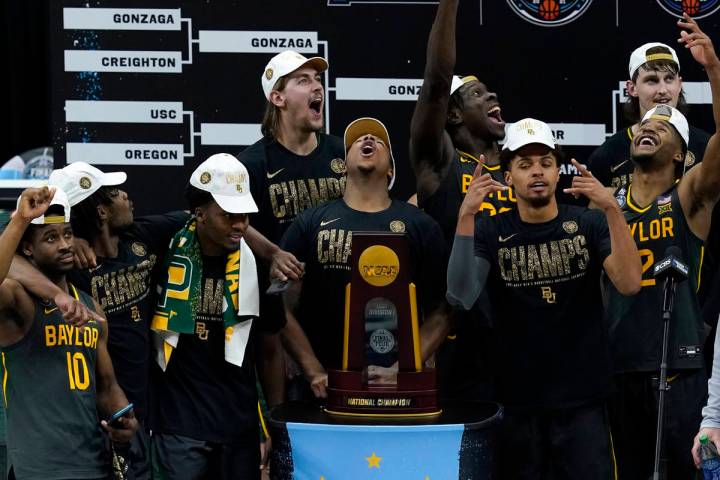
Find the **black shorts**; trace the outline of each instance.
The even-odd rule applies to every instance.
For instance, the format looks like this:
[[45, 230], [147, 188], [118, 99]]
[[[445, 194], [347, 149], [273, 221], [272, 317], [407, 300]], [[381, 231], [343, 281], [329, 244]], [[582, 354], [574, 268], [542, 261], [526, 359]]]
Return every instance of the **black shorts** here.
[[[658, 376], [655, 372], [649, 373], [639, 372], [619, 374], [615, 376], [615, 387], [609, 403], [609, 410], [611, 429], [618, 465], [619, 476], [623, 479], [645, 479], [651, 476], [654, 469], [655, 446], [658, 404]], [[696, 471], [691, 455], [693, 440], [699, 429], [701, 418], [701, 411], [707, 400], [707, 379], [704, 370], [668, 374], [670, 390], [666, 394], [664, 440], [665, 447], [664, 456], [667, 460], [667, 478], [673, 480], [682, 480], [694, 478]]]
[[222, 444], [189, 438], [184, 436], [172, 434], [160, 434], [154, 433], [152, 437], [152, 454], [155, 474], [153, 478], [157, 480], [229, 480], [239, 479], [260, 480], [260, 461], [259, 438], [257, 442], [251, 442]]
[[614, 465], [607, 413], [603, 404], [598, 403], [575, 408], [529, 413], [522, 413], [507, 409], [500, 433], [500, 480], [542, 480], [546, 479], [559, 480], [608, 480], [614, 478]]

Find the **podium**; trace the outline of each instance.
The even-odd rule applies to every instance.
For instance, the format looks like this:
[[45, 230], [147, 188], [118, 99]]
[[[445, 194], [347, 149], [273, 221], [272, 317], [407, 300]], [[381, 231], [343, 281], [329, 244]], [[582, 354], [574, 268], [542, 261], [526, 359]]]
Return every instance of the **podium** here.
[[503, 417], [503, 409], [499, 404], [487, 402], [444, 403], [441, 414], [431, 417], [375, 418], [331, 415], [314, 405], [300, 402], [290, 402], [277, 407], [270, 413], [269, 422], [273, 445], [270, 457], [270, 471], [272, 480], [322, 479], [363, 480], [370, 478], [419, 479], [497, 480], [497, 432]]
[[[374, 232], [354, 232], [352, 241], [351, 282], [346, 285], [342, 369], [328, 370], [328, 396], [326, 412], [333, 415], [391, 417], [438, 415], [441, 411], [437, 403], [436, 377], [435, 370], [423, 367], [421, 355], [418, 311], [415, 285], [410, 280], [411, 267], [407, 236], [402, 233]], [[371, 365], [386, 369], [398, 369], [395, 384], [380, 384], [368, 379], [368, 367]]]

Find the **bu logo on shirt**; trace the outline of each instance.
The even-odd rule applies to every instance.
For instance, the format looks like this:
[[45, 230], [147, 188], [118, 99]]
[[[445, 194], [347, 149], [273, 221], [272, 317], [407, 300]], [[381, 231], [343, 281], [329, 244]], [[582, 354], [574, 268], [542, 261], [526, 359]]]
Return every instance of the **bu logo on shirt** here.
[[552, 304], [556, 303], [556, 293], [552, 291], [552, 287], [541, 287], [541, 291], [542, 299], [543, 299], [547, 301], [547, 303]]

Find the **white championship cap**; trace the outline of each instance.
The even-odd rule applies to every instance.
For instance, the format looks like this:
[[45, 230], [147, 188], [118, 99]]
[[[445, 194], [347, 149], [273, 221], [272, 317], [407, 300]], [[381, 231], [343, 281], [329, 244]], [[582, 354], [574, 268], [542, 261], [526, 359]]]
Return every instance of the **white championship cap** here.
[[380, 121], [374, 118], [366, 117], [362, 117], [353, 121], [347, 126], [344, 135], [345, 155], [347, 159], [347, 153], [352, 143], [362, 136], [368, 134], [381, 138], [386, 144], [389, 152], [392, 168], [392, 175], [387, 189], [392, 189], [395, 179], [396, 173], [395, 162], [388, 132], [384, 124]]
[[545, 145], [552, 149], [555, 149], [555, 143], [550, 126], [541, 121], [530, 118], [525, 118], [514, 123], [507, 127], [505, 142], [502, 149], [505, 150], [515, 151], [524, 146], [535, 143]]
[[[70, 222], [70, 214], [71, 208], [67, 194], [61, 189], [55, 186], [55, 192], [48, 208], [49, 208], [53, 205], [60, 205], [63, 209], [63, 214], [46, 215], [42, 215], [31, 220], [32, 224], [40, 225], [49, 224], [66, 223]], [[21, 198], [18, 196], [16, 209], [20, 204]]]
[[450, 95], [454, 94], [457, 90], [465, 84], [471, 81], [479, 81], [476, 76], [469, 75], [471, 76], [460, 77], [456, 75], [453, 75], [451, 84]]
[[670, 123], [680, 135], [687, 147], [689, 143], [689, 126], [685, 116], [677, 109], [669, 105], [661, 104], [648, 111], [643, 118], [641, 123], [651, 119], [661, 120]]
[[66, 193], [71, 206], [74, 206], [90, 196], [103, 186], [109, 186], [120, 185], [126, 181], [127, 177], [126, 172], [113, 172], [105, 173], [98, 169], [84, 162], [74, 162], [61, 169], [57, 169], [52, 171], [48, 180], [49, 185], [58, 187]]
[[[665, 44], [656, 42], [651, 43], [647, 43], [639, 47], [632, 52], [629, 62], [629, 78], [632, 79], [634, 74], [640, 66], [648, 62], [658, 60], [668, 60], [676, 63], [679, 71], [680, 65], [675, 49]], [[654, 47], [662, 47], [668, 50], [669, 53], [661, 53], [648, 54], [647, 51]]]
[[258, 209], [250, 190], [250, 181], [248, 172], [245, 166], [232, 155], [225, 153], [220, 153], [211, 156], [197, 167], [193, 172], [190, 178], [190, 184], [199, 189], [211, 193], [214, 200], [222, 210], [231, 213], [256, 213]]
[[278, 80], [282, 77], [306, 65], [314, 68], [319, 72], [323, 72], [328, 69], [328, 63], [323, 57], [315, 57], [307, 58], [297, 52], [290, 50], [286, 50], [274, 56], [266, 66], [261, 77], [261, 83], [266, 99], [270, 100], [270, 94]]

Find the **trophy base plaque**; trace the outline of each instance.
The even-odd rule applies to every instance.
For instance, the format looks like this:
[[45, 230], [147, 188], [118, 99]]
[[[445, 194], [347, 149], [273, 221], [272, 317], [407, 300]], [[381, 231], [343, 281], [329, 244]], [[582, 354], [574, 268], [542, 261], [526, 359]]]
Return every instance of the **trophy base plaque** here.
[[333, 370], [328, 370], [328, 398], [325, 412], [336, 415], [383, 417], [389, 418], [396, 417], [431, 416], [441, 414], [437, 401], [435, 369], [426, 369], [419, 372], [397, 372], [397, 385], [384, 386], [380, 385], [372, 386], [363, 385], [362, 372], [353, 371]]

